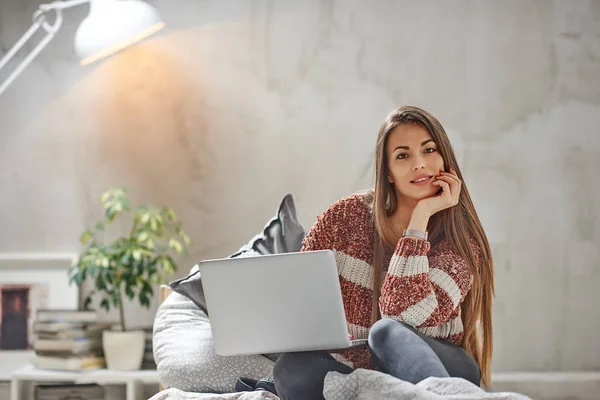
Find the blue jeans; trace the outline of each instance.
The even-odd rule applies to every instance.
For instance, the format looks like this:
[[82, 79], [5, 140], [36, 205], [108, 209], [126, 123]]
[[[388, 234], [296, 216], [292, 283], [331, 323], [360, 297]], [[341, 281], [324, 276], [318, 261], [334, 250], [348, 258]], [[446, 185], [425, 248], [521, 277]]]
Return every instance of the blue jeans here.
[[[480, 382], [480, 370], [475, 360], [459, 346], [448, 341], [432, 339], [420, 333], [409, 325], [389, 319], [381, 319], [374, 324], [370, 331], [368, 342], [373, 362], [377, 370], [412, 383], [417, 383], [428, 377], [458, 377], [463, 378], [479, 386]], [[326, 374], [332, 370], [349, 375], [354, 369], [337, 361], [328, 353], [324, 351], [285, 353], [277, 361], [274, 368], [273, 376], [278, 395], [282, 400], [323, 399], [323, 387]]]

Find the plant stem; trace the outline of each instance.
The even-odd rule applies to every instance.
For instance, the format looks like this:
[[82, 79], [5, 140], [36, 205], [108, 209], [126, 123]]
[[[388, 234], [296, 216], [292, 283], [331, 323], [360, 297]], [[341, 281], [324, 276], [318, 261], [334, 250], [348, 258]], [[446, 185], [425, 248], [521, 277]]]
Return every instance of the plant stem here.
[[118, 297], [119, 309], [120, 321], [121, 329], [124, 333], [126, 331], [124, 314], [123, 295], [121, 289], [121, 282], [119, 279], [117, 289]]
[[129, 236], [131, 242], [134, 238], [134, 235], [136, 231], [137, 227], [137, 220], [136, 222], [134, 218], [134, 220]]

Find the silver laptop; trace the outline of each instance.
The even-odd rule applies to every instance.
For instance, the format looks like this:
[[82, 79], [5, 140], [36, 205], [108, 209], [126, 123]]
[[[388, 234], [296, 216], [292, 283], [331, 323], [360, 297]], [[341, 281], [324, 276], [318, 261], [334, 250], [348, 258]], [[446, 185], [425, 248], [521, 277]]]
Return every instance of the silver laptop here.
[[282, 353], [286, 352], [320, 350], [337, 351], [358, 346], [366, 346], [366, 340], [349, 340], [334, 252], [328, 250], [208, 260], [198, 263], [216, 352], [220, 356]]

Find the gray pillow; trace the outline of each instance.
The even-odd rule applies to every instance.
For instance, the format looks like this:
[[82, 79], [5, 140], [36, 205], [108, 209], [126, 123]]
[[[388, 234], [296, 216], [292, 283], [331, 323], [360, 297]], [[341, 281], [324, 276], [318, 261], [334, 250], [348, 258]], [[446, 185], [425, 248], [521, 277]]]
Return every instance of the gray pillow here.
[[[228, 257], [230, 258], [245, 257], [259, 255], [295, 252], [299, 251], [306, 233], [304, 229], [298, 221], [293, 198], [291, 194], [287, 194], [283, 199], [279, 207], [275, 216], [267, 223], [262, 232], [253, 237], [248, 243], [244, 245], [236, 252]], [[208, 315], [202, 285], [200, 273], [196, 264], [186, 277], [174, 281], [169, 284], [172, 290], [188, 298], [204, 312]]]

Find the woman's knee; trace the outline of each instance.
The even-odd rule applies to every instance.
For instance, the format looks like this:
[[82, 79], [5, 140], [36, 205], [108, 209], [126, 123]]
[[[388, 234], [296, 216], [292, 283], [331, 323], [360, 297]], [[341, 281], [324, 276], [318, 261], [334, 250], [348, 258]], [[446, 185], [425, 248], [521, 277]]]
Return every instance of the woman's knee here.
[[466, 367], [464, 368], [465, 372], [463, 378], [480, 387], [481, 379], [481, 372], [478, 364], [474, 358], [470, 355], [465, 352], [466, 362], [465, 361]]
[[396, 343], [399, 335], [414, 335], [414, 329], [405, 323], [386, 318], [384, 318], [377, 321], [371, 328], [369, 334], [368, 341], [370, 348], [376, 348], [385, 343], [393, 337]]
[[303, 362], [303, 353], [284, 353], [279, 357], [275, 363], [273, 371], [273, 376], [274, 380], [278, 380], [283, 381], [286, 375], [291, 373], [292, 374], [296, 372], [300, 369]]
[[312, 392], [318, 391], [319, 382], [313, 382], [311, 377], [307, 370], [314, 355], [310, 352], [299, 352], [295, 353], [286, 353], [280, 356], [276, 362], [273, 371], [273, 378], [278, 395], [281, 399], [304, 398], [311, 398]]
[[291, 399], [323, 399], [323, 393], [324, 379], [328, 372], [335, 371], [347, 374], [352, 372], [352, 368], [335, 360], [331, 355], [324, 351], [307, 352], [287, 353], [282, 355], [276, 362], [274, 367], [273, 376], [278, 395], [282, 400]]
[[383, 319], [376, 322], [371, 329], [369, 336], [369, 344], [371, 356], [375, 367], [379, 370], [401, 379], [414, 383], [431, 376], [438, 376], [443, 377], [448, 375], [437, 355], [412, 327], [401, 322], [389, 319]]
[[315, 352], [291, 352], [289, 353], [285, 353], [280, 356], [275, 363], [273, 371], [273, 378], [276, 384], [289, 384], [290, 382], [294, 382], [302, 384], [301, 380], [308, 377], [307, 371], [314, 363], [316, 355]]
[[278, 380], [283, 381], [290, 376], [294, 376], [298, 375], [307, 376], [306, 372], [309, 370], [320, 369], [322, 362], [327, 362], [330, 357], [333, 362], [333, 359], [324, 352], [314, 351], [307, 351], [303, 352], [295, 352], [285, 353], [280, 356], [275, 363], [273, 370], [273, 374], [274, 380]]

